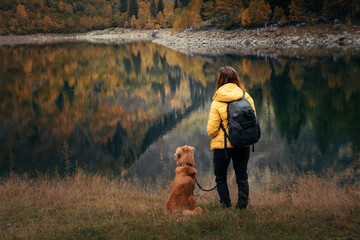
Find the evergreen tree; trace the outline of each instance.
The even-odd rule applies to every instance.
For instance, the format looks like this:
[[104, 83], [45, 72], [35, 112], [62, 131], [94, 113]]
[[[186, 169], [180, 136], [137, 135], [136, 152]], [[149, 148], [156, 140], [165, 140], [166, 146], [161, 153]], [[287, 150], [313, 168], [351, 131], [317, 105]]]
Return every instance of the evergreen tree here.
[[309, 0], [305, 0], [305, 4], [307, 9], [307, 11], [309, 11], [313, 13], [320, 13], [322, 9], [323, 3], [323, 1], [317, 1]]
[[155, 18], [157, 14], [157, 10], [155, 2], [155, 0], [151, 0], [150, 9], [151, 15], [154, 19]]
[[280, 21], [281, 21], [282, 17], [285, 16], [285, 13], [283, 8], [276, 6], [273, 13], [273, 19], [275, 23], [276, 21], [276, 23]]
[[128, 0], [120, 0], [119, 9], [121, 13], [123, 13], [127, 12], [128, 4]]
[[215, 13], [215, 1], [213, 0], [204, 0], [202, 4], [201, 11], [201, 16], [203, 20], [208, 20], [213, 18]]
[[322, 15], [331, 18], [329, 19], [340, 18], [344, 19], [347, 16], [351, 14], [352, 12], [356, 12], [356, 6], [360, 6], [360, 1], [358, 0], [354, 1], [346, 0], [327, 0], [323, 3], [322, 10]]
[[128, 10], [130, 19], [133, 16], [135, 16], [137, 19], [138, 15], [138, 5], [136, 0], [130, 0], [129, 3]]
[[180, 6], [178, 4], [179, 0], [175, 0], [174, 7], [174, 9], [176, 9]]
[[284, 25], [286, 22], [286, 18], [284, 9], [280, 7], [276, 6], [273, 13], [273, 19], [275, 23], [279, 23], [280, 21], [280, 25]]
[[159, 0], [158, 3], [157, 13], [158, 12], [163, 12], [164, 8], [164, 4], [163, 0]]
[[[281, 8], [285, 10], [287, 10], [289, 5], [290, 5], [291, 1], [292, 0], [267, 0], [267, 1], [269, 4], [271, 8], [275, 10], [276, 7]], [[320, 2], [322, 1], [314, 0], [310, 0], [316, 2]]]
[[220, 24], [225, 28], [230, 28], [235, 26], [239, 24], [241, 17], [242, 12], [243, 14], [244, 7], [242, 3], [242, 1], [234, 0], [216, 0], [215, 3], [215, 17], [216, 15], [220, 19]]
[[181, 8], [187, 7], [191, 0], [180, 0], [181, 7], [180, 5]]

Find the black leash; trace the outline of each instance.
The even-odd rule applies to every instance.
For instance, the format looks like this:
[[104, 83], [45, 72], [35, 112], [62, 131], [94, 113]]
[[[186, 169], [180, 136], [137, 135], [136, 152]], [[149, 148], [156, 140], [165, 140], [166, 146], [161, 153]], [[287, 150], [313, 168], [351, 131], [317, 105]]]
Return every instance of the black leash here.
[[200, 185], [197, 180], [197, 178], [195, 178], [197, 186], [201, 189], [201, 190], [206, 191], [208, 192], [213, 190], [218, 187], [217, 186], [216, 184], [215, 187], [212, 188], [207, 190], [208, 189], [203, 189]]

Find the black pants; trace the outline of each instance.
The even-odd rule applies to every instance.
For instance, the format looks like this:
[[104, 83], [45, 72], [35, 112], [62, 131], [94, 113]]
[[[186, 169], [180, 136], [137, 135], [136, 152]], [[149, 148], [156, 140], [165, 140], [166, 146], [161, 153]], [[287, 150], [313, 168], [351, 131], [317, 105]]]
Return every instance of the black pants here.
[[247, 170], [247, 166], [250, 154], [250, 148], [249, 147], [245, 148], [228, 148], [228, 159], [225, 159], [225, 149], [215, 149], [213, 158], [214, 164], [214, 171], [216, 178], [217, 188], [221, 203], [223, 207], [231, 207], [231, 202], [227, 182], [227, 170], [230, 163], [230, 159], [232, 159], [236, 177], [236, 181], [238, 186], [238, 202], [235, 208], [244, 209], [247, 207], [249, 196], [249, 190]]

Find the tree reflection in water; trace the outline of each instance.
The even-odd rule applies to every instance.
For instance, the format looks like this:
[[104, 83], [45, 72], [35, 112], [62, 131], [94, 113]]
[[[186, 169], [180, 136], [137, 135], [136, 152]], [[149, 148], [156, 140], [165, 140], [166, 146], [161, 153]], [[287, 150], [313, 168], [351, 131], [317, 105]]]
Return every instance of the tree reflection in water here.
[[[63, 148], [64, 140], [69, 146], [68, 153], [73, 167], [83, 167], [87, 170], [107, 174], [119, 174], [130, 168], [139, 176], [156, 176], [161, 168], [150, 168], [151, 164], [159, 165], [159, 159], [164, 158], [171, 172], [174, 166], [172, 155], [178, 144], [195, 145], [198, 168], [211, 172], [211, 153], [209, 149], [209, 139], [206, 133], [206, 125], [210, 102], [215, 90], [217, 70], [222, 66], [230, 65], [235, 67], [255, 100], [258, 115], [263, 131], [262, 139], [256, 146], [256, 152], [252, 156], [251, 166], [261, 168], [266, 166], [279, 171], [301, 172], [310, 170], [318, 172], [330, 167], [340, 170], [350, 166], [358, 167], [360, 139], [359, 109], [360, 101], [360, 58], [349, 54], [336, 58], [328, 57], [282, 58], [267, 60], [262, 58], [227, 55], [216, 57], [191, 57], [151, 43], [138, 43], [119, 45], [97, 45], [86, 43], [68, 43], [40, 46], [2, 47], [0, 51], [0, 112], [0, 175], [9, 171], [10, 159], [14, 159], [16, 172], [53, 172], [56, 168], [61, 174], [65, 168]], [[150, 149], [162, 149], [150, 153]]]

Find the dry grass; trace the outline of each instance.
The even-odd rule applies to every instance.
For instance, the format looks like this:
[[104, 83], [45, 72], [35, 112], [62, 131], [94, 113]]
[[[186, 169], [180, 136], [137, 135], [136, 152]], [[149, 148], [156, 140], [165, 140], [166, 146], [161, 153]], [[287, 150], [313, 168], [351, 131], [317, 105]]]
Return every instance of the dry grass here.
[[[0, 180], [0, 239], [24, 238], [37, 239], [98, 239], [141, 238], [147, 234], [157, 239], [185, 237], [193, 237], [204, 231], [206, 236], [210, 239], [226, 238], [239, 235], [244, 237], [255, 236], [259, 238], [280, 238], [285, 231], [295, 239], [301, 237], [311, 239], [314, 233], [319, 238], [340, 237], [359, 237], [360, 215], [360, 183], [342, 185], [338, 182], [345, 180], [344, 175], [332, 174], [320, 178], [312, 174], [298, 177], [294, 180], [281, 181], [279, 176], [273, 175], [274, 184], [270, 187], [266, 186], [251, 186], [251, 206], [245, 211], [235, 211], [225, 212], [220, 209], [215, 191], [209, 194], [196, 192], [198, 202], [204, 209], [204, 214], [198, 217], [188, 218], [181, 216], [164, 216], [163, 211], [169, 188], [161, 190], [155, 190], [151, 184], [142, 184], [138, 181], [126, 181], [122, 179], [110, 179], [97, 175], [87, 175], [80, 171], [73, 176], [64, 178], [56, 177], [51, 178], [43, 177], [32, 179], [15, 175]], [[231, 186], [232, 195], [236, 195], [235, 186]], [[257, 234], [252, 235], [255, 230]]]
[[274, 208], [287, 206], [288, 207], [299, 208], [307, 210], [318, 209], [326, 210], [335, 215], [348, 215], [355, 209], [360, 207], [360, 184], [357, 182], [351, 184], [346, 181], [351, 176], [355, 175], [354, 171], [341, 173], [342, 174], [329, 173], [321, 177], [316, 176], [312, 173], [298, 177], [294, 177], [290, 180], [284, 181], [279, 180], [280, 176], [275, 173], [273, 177], [275, 183], [270, 189], [265, 186], [259, 186], [255, 188], [251, 195], [251, 203], [254, 208]]

